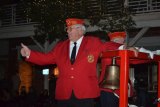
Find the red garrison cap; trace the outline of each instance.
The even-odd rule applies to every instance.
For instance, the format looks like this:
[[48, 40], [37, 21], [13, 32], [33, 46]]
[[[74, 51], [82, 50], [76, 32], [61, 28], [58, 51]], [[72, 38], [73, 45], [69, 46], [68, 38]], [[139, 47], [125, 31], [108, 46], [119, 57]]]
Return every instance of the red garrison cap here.
[[70, 18], [66, 19], [66, 21], [67, 27], [78, 24], [82, 24], [83, 25], [84, 24], [84, 20], [83, 19], [73, 18]]
[[119, 37], [125, 38], [126, 36], [126, 32], [114, 32], [112, 33], [108, 33], [108, 35], [110, 38], [111, 41], [113, 39]]

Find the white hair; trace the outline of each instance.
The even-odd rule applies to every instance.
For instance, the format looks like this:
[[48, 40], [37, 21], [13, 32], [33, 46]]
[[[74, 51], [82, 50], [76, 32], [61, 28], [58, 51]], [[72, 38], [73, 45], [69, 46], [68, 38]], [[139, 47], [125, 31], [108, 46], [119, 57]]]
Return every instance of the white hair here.
[[73, 25], [76, 27], [81, 27], [83, 31], [83, 34], [87, 33], [86, 32], [86, 27], [85, 26], [80, 24]]

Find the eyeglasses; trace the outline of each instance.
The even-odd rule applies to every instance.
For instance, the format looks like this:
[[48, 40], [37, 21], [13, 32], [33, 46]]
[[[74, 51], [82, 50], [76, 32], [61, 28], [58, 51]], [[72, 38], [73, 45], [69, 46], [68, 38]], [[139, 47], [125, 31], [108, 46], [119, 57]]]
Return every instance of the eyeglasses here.
[[69, 27], [66, 27], [66, 31], [72, 31], [73, 29], [77, 29], [81, 27], [78, 26], [73, 26]]

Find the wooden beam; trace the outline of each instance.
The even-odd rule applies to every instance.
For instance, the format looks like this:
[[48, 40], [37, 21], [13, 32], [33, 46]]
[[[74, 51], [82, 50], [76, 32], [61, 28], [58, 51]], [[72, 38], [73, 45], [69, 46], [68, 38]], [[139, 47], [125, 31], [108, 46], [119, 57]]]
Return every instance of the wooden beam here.
[[136, 41], [137, 43], [139, 39], [148, 31], [149, 27], [146, 27], [142, 28], [136, 36], [129, 42], [129, 46], [132, 46], [136, 44]]

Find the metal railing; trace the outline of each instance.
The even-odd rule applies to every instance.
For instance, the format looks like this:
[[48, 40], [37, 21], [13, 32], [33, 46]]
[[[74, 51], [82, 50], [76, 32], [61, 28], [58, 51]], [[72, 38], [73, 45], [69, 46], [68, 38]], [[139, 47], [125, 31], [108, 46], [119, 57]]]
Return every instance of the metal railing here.
[[132, 12], [138, 14], [145, 13], [156, 12], [160, 12], [160, 0], [129, 0], [129, 7], [130, 7]]
[[[20, 7], [15, 4], [12, 5], [10, 5], [4, 6], [0, 8], [2, 13], [1, 15], [0, 13], [0, 25], [1, 27], [6, 26], [20, 25], [25, 24], [29, 24], [32, 22], [29, 19], [28, 20], [24, 14], [24, 9]], [[136, 14], [150, 13], [153, 12], [160, 12], [160, 0], [129, 0], [128, 3], [129, 7], [130, 7], [132, 12]], [[115, 1], [113, 2], [114, 1], [110, 0], [113, 1], [110, 3], [114, 2], [112, 3], [117, 2]], [[105, 9], [105, 8], [106, 7], [102, 8]], [[104, 4], [103, 6], [105, 6]]]
[[0, 21], [0, 26], [3, 26], [1, 27], [6, 26], [18, 25], [25, 24], [29, 24], [30, 22], [28, 18], [27, 19], [24, 13], [24, 9], [20, 7], [15, 4], [12, 5], [6, 5], [1, 7], [0, 9], [1, 9], [0, 19], [1, 23]]

